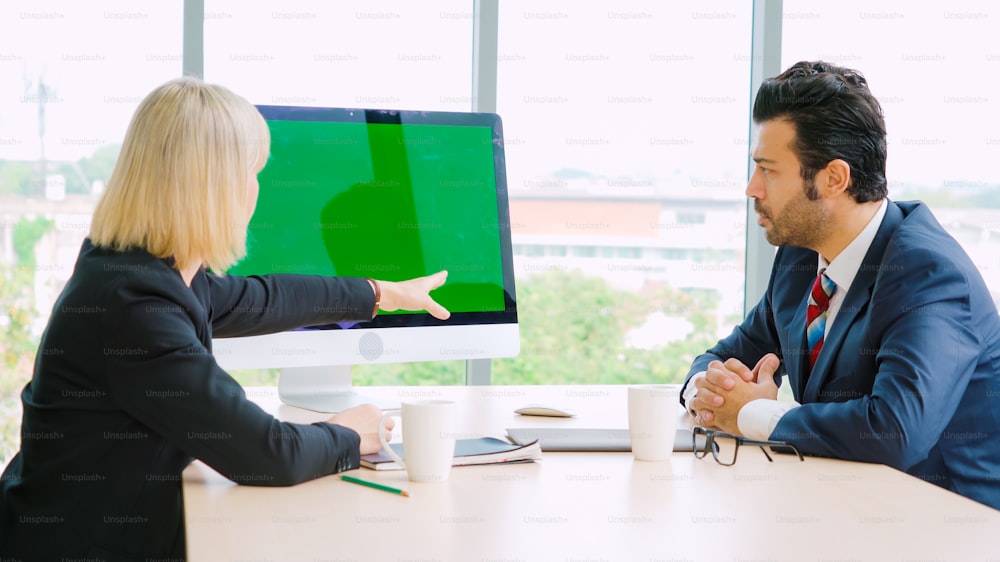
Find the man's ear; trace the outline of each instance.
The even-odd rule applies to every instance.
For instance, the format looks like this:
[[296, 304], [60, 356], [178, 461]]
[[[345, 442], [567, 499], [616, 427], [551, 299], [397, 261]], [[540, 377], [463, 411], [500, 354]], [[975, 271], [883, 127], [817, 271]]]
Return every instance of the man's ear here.
[[823, 170], [824, 181], [822, 185], [817, 185], [817, 188], [822, 189], [828, 195], [838, 195], [843, 192], [847, 191], [851, 183], [851, 167], [847, 162], [841, 159], [834, 159], [829, 162]]

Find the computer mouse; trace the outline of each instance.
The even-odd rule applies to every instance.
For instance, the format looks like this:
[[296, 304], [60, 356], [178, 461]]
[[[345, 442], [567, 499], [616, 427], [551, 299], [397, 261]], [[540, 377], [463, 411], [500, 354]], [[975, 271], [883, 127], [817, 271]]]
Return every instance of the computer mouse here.
[[576, 414], [569, 410], [536, 404], [532, 404], [516, 409], [515, 413], [522, 415], [531, 416], [560, 417], [572, 417]]

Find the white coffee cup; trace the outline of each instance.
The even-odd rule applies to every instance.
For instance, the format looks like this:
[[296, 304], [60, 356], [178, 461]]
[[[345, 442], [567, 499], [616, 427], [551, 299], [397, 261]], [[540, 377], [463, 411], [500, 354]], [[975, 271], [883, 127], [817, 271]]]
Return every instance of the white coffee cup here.
[[680, 385], [637, 385], [628, 388], [628, 412], [630, 436], [632, 451], [636, 460], [647, 461], [660, 461], [667, 460], [672, 456], [677, 426]]
[[[421, 482], [445, 481], [449, 477], [455, 451], [456, 405], [453, 401], [439, 400], [420, 400], [402, 403], [399, 414], [385, 413], [380, 425], [379, 438], [385, 453], [396, 462], [406, 469], [409, 481]], [[402, 441], [404, 462], [388, 444], [385, 435], [384, 423], [386, 418], [395, 416], [402, 417]]]

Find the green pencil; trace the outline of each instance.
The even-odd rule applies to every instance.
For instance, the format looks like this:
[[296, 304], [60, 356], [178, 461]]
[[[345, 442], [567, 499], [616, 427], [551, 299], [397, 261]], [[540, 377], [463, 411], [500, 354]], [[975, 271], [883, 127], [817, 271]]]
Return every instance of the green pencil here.
[[342, 480], [381, 490], [401, 495], [405, 497], [410, 497], [407, 491], [395, 488], [381, 484], [364, 480], [346, 475], [341, 475]]

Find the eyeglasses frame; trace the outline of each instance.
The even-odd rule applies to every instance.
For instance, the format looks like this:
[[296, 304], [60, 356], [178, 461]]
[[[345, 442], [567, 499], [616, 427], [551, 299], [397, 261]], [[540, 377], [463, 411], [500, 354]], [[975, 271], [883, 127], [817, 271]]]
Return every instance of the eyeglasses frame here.
[[[692, 429], [692, 450], [696, 458], [701, 459], [707, 455], [710, 448], [713, 457], [717, 463], [723, 466], [732, 466], [736, 463], [739, 449], [741, 445], [758, 446], [765, 455], [769, 462], [775, 462], [765, 447], [783, 447], [791, 449], [798, 457], [800, 461], [804, 461], [804, 457], [795, 446], [787, 442], [770, 440], [756, 440], [722, 431], [705, 428], [696, 424]], [[718, 449], [714, 445], [716, 437], [732, 438], [735, 443], [735, 447], [732, 463], [725, 463], [718, 457]], [[703, 435], [705, 439], [704, 447], [698, 448], [698, 435]]]

